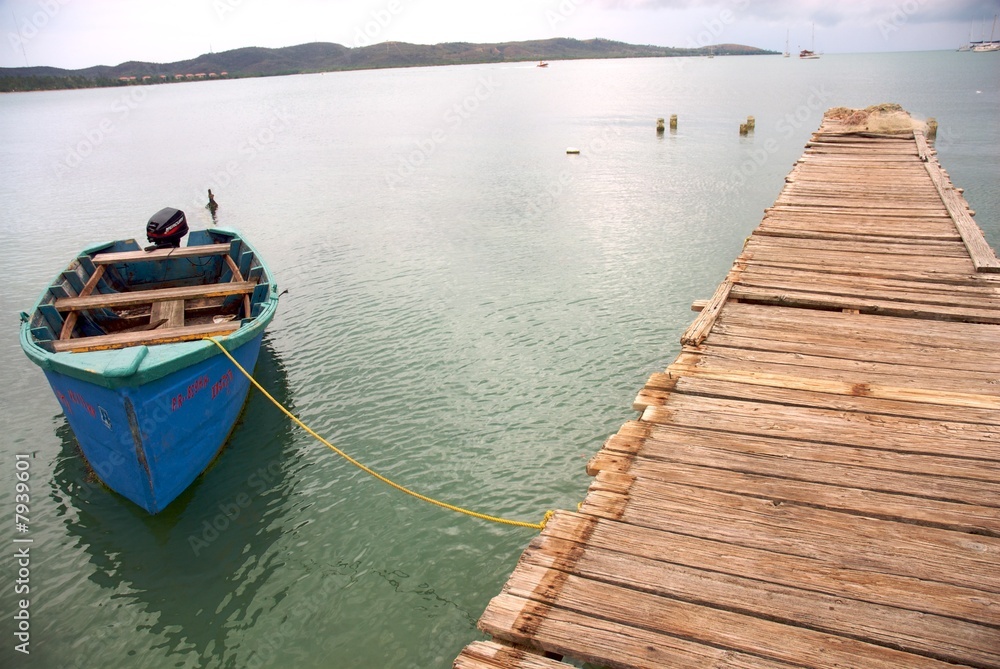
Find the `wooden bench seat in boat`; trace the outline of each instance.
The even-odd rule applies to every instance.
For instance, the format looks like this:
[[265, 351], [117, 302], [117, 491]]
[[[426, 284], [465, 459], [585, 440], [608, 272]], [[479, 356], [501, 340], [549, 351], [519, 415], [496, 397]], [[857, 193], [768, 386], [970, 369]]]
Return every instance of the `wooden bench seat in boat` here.
[[114, 349], [142, 345], [153, 345], [198, 340], [206, 337], [227, 335], [241, 328], [240, 320], [221, 323], [211, 323], [178, 327], [165, 327], [150, 331], [128, 332], [53, 341], [52, 345], [54, 352], [81, 352]]
[[95, 265], [105, 265], [122, 262], [130, 262], [156, 260], [162, 260], [168, 258], [202, 257], [206, 256], [230, 254], [230, 243], [215, 244], [195, 246], [157, 249], [150, 251], [135, 251], [104, 253], [99, 253], [93, 256], [92, 260]]
[[106, 308], [134, 306], [162, 302], [242, 294], [247, 295], [253, 293], [257, 283], [249, 280], [198, 286], [189, 286], [125, 292], [87, 295], [83, 297], [66, 297], [55, 300], [54, 306], [59, 312]]

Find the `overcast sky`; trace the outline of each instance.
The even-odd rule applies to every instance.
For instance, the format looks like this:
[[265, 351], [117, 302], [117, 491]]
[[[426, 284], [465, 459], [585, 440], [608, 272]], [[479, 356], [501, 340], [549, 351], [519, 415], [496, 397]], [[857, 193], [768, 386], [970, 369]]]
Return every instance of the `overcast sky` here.
[[171, 62], [245, 46], [279, 47], [317, 41], [332, 42], [354, 47], [391, 40], [425, 44], [453, 41], [494, 42], [560, 37], [589, 38], [598, 37], [640, 44], [689, 47], [720, 43], [737, 43], [784, 51], [787, 33], [791, 51], [811, 47], [815, 29], [815, 50], [831, 53], [954, 49], [972, 38], [990, 37], [994, 15], [1000, 12], [999, 0], [745, 0], [281, 0], [0, 0], [0, 22], [5, 36], [0, 67], [47, 65], [74, 69], [97, 65], [115, 65], [128, 60]]

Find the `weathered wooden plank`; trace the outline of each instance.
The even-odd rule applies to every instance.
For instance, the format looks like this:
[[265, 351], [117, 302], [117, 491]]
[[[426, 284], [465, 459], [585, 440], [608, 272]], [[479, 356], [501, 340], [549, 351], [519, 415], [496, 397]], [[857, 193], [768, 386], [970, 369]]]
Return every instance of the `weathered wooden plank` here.
[[763, 337], [758, 337], [742, 328], [717, 324], [712, 336], [711, 346], [718, 349], [729, 348], [785, 354], [790, 357], [801, 356], [814, 356], [819, 350], [824, 357], [851, 363], [878, 363], [884, 365], [897, 365], [908, 371], [912, 368], [922, 368], [915, 371], [922, 376], [930, 376], [935, 373], [960, 379], [963, 371], [992, 374], [1000, 374], [1000, 360], [984, 359], [973, 354], [955, 354], [952, 359], [933, 354], [934, 349], [919, 350], [903, 345], [866, 349], [864, 341], [859, 339], [854, 347], [838, 338], [824, 338], [824, 333], [817, 333], [814, 342], [798, 340], [783, 332], [768, 333]]
[[569, 655], [580, 660], [617, 669], [648, 669], [652, 667], [668, 667], [672, 669], [704, 669], [708, 667], [725, 667], [729, 669], [790, 669], [803, 666], [800, 662], [790, 664], [727, 649], [708, 646], [635, 624], [631, 625], [557, 608], [508, 594], [502, 594], [492, 599], [479, 621], [479, 628], [495, 637], [562, 655]]
[[901, 401], [854, 395], [835, 395], [805, 390], [759, 385], [747, 385], [736, 382], [691, 377], [669, 378], [666, 372], [652, 376], [648, 388], [659, 390], [663, 388], [660, 378], [666, 378], [671, 384], [670, 391], [687, 395], [754, 400], [779, 405], [808, 407], [867, 414], [875, 423], [880, 415], [905, 417], [928, 420], [979, 424], [994, 426], [1000, 424], [1000, 411], [965, 407], [943, 406], [925, 403]]
[[[827, 466], [829, 477], [817, 472], [817, 468], [785, 463], [786, 467], [757, 467], [760, 471], [737, 471], [733, 469], [741, 464], [760, 465], [760, 458], [733, 459], [721, 466], [705, 460], [693, 465], [679, 460], [668, 462], [639, 459], [628, 472], [630, 476], [646, 478], [664, 483], [671, 483], [768, 499], [777, 504], [793, 503], [868, 517], [911, 523], [951, 530], [1000, 537], [1000, 498], [983, 494], [989, 488], [996, 495], [998, 487], [966, 485], [966, 490], [979, 494], [984, 504], [930, 498], [930, 490], [917, 487], [920, 483], [934, 484], [925, 478], [910, 476], [898, 477], [881, 471], [852, 468], [843, 471]], [[901, 490], [884, 491], [896, 487]]]
[[182, 247], [145, 251], [141, 250], [128, 252], [100, 253], [93, 256], [93, 262], [98, 265], [104, 265], [122, 262], [135, 262], [182, 258], [199, 257], [228, 254], [230, 250], [230, 243], [219, 243], [206, 245]]
[[908, 178], [899, 176], [891, 182], [858, 181], [831, 173], [829, 182], [809, 180], [807, 174], [798, 174], [799, 178], [786, 184], [782, 192], [785, 195], [800, 195], [807, 198], [814, 197], [826, 200], [840, 194], [846, 202], [856, 203], [860, 206], [866, 196], [880, 196], [896, 202], [898, 207], [903, 203], [911, 203], [917, 206], [931, 206], [938, 209], [941, 205], [941, 201], [934, 191], [926, 188], [927, 178]]
[[[686, 533], [677, 533], [614, 522], [570, 512], [557, 512], [547, 525], [544, 536], [578, 543], [589, 548], [619, 552], [641, 558], [659, 560], [701, 569], [710, 568], [718, 572], [830, 595], [842, 595], [861, 601], [990, 625], [997, 623], [997, 598], [979, 590], [896, 575], [849, 569], [843, 565], [761, 549], [720, 542]], [[569, 554], [578, 558], [582, 553], [578, 550]]]
[[977, 271], [984, 272], [1000, 272], [1000, 260], [986, 241], [982, 231], [972, 218], [967, 204], [962, 196], [957, 193], [935, 157], [929, 156], [924, 165], [943, 203], [960, 234]]
[[131, 346], [163, 344], [197, 340], [212, 336], [225, 336], [241, 328], [241, 322], [228, 322], [219, 324], [211, 323], [200, 325], [192, 325], [176, 328], [164, 328], [156, 330], [124, 333], [56, 341], [52, 343], [55, 352], [80, 352], [123, 348]]
[[658, 477], [662, 466], [677, 463], [722, 469], [751, 474], [848, 487], [955, 503], [993, 507], [1000, 506], [1000, 458], [988, 461], [795, 440], [780, 440], [763, 436], [721, 432], [704, 428], [670, 425], [651, 426], [640, 422], [630, 422], [604, 443], [601, 454], [623, 458], [621, 464], [607, 469], [637, 476]]
[[827, 263], [821, 266], [816, 263], [800, 262], [786, 258], [774, 257], [753, 257], [748, 253], [743, 260], [748, 267], [755, 265], [780, 269], [821, 271], [825, 273], [840, 275], [879, 278], [877, 277], [895, 278], [907, 281], [920, 281], [935, 284], [950, 284], [958, 286], [979, 286], [992, 284], [995, 280], [994, 275], [986, 274], [971, 274], [955, 271], [951, 268], [933, 268], [913, 266], [906, 270], [898, 268], [882, 268], [876, 265], [872, 266]]
[[754, 272], [744, 276], [740, 283], [740, 289], [767, 291], [780, 295], [790, 294], [795, 295], [825, 296], [831, 303], [837, 303], [839, 298], [849, 301], [894, 305], [901, 310], [909, 306], [933, 311], [944, 306], [944, 313], [951, 315], [965, 313], [979, 317], [985, 311], [1000, 310], [1000, 292], [994, 295], [992, 290], [978, 287], [953, 287], [948, 291], [945, 286], [940, 287], [914, 283], [889, 285], [889, 281], [881, 282], [864, 277], [839, 278], [831, 276], [826, 282], [817, 282], [809, 277], [815, 273], [806, 269], [796, 270], [765, 268], [754, 268]]
[[[224, 257], [226, 263], [232, 274], [231, 282], [240, 282], [244, 281], [244, 277], [231, 255], [227, 254]], [[247, 318], [252, 316], [251, 309], [251, 297], [248, 293], [243, 296], [243, 316]]]
[[718, 541], [821, 560], [853, 569], [898, 575], [950, 584], [1000, 595], [1000, 574], [995, 565], [1000, 556], [1000, 538], [853, 515], [829, 510], [677, 484], [664, 484], [641, 477], [619, 482], [614, 474], [602, 471], [595, 479], [580, 512], [645, 527], [689, 534]]
[[889, 277], [853, 276], [816, 271], [806, 267], [788, 268], [749, 264], [741, 276], [741, 285], [775, 285], [763, 282], [782, 282], [795, 286], [805, 286], [817, 292], [853, 291], [859, 294], [872, 293], [882, 294], [893, 299], [916, 301], [939, 301], [950, 296], [952, 300], [971, 306], [980, 306], [1000, 300], [1000, 283], [988, 281], [958, 285], [928, 281], [916, 281]]
[[[856, 666], [859, 657], [864, 657], [866, 667], [938, 667], [942, 669], [951, 666], [946, 662], [814, 630], [718, 608], [710, 607], [634, 590], [624, 592], [613, 585], [562, 573], [553, 579], [550, 571], [521, 562], [504, 589], [506, 595], [527, 601], [526, 610], [538, 605], [546, 607], [550, 617], [553, 609], [585, 615], [599, 612], [600, 619], [625, 625], [640, 616], [644, 626], [657, 633], [675, 635], [690, 642], [761, 656], [773, 661], [797, 663], [816, 668]], [[553, 580], [557, 580], [558, 598], [553, 598], [546, 584]], [[544, 631], [543, 627], [534, 634], [536, 641]], [[654, 666], [673, 667], [670, 662]], [[585, 644], [589, 640], [581, 639], [578, 644]], [[595, 647], [595, 655], [601, 650]]]
[[911, 166], [915, 161], [915, 156], [900, 154], [881, 154], [873, 155], [861, 153], [854, 155], [847, 154], [840, 156], [825, 154], [819, 154], [807, 152], [798, 160], [804, 164], [809, 164], [815, 167], [829, 166], [862, 165], [868, 169], [878, 166], [888, 168], [898, 168], [905, 169]]
[[156, 323], [162, 321], [163, 327], [172, 328], [184, 327], [184, 313], [185, 305], [184, 300], [171, 300], [169, 301], [163, 301], [153, 302], [150, 314], [150, 323]]
[[[734, 416], [758, 417], [762, 420], [824, 424], [834, 424], [848, 436], [853, 425], [863, 432], [896, 432], [911, 438], [943, 441], [956, 440], [965, 457], [975, 457], [969, 449], [979, 448], [979, 444], [969, 444], [965, 441], [974, 441], [995, 446], [991, 456], [986, 454], [985, 459], [1000, 458], [1000, 425], [940, 419], [930, 420], [889, 414], [875, 415], [857, 411], [844, 411], [826, 407], [795, 406], [778, 404], [757, 398], [751, 390], [741, 397], [712, 397], [673, 392], [663, 408], [676, 412], [688, 410], [700, 412], [708, 417], [716, 414]], [[667, 415], [653, 412], [648, 419]], [[984, 453], [991, 454], [987, 448]]]
[[935, 215], [940, 213], [944, 208], [941, 202], [928, 199], [922, 201], [918, 199], [908, 198], [903, 202], [899, 202], [889, 199], [879, 201], [866, 197], [851, 198], [848, 194], [842, 193], [840, 198], [833, 193], [825, 197], [814, 195], [797, 194], [790, 188], [776, 199], [774, 206], [809, 207], [817, 206], [822, 207], [854, 210], [875, 211], [893, 214], [902, 213], [924, 215], [930, 214]]
[[252, 293], [256, 286], [256, 282], [231, 282], [196, 286], [190, 286], [94, 295], [83, 297], [64, 298], [56, 300], [55, 307], [61, 311], [68, 311], [116, 307], [134, 306], [164, 301], [194, 299]]
[[[879, 346], [905, 347], [916, 346], [924, 348], [927, 356], [940, 356], [946, 359], [958, 350], [978, 353], [982, 357], [997, 353], [1000, 343], [1000, 331], [993, 325], [964, 323], [944, 321], [922, 322], [869, 314], [860, 318], [843, 313], [734, 303], [730, 303], [719, 319], [720, 328], [729, 325], [756, 329], [764, 337], [776, 336], [784, 331], [793, 337], [804, 336], [803, 330], [810, 330], [821, 337], [829, 337], [831, 341], [846, 344], [855, 340], [860, 348], [875, 348]], [[822, 339], [817, 344], [822, 346]]]
[[786, 237], [799, 239], [832, 240], [851, 242], [875, 241], [880, 242], [890, 242], [905, 239], [911, 244], [935, 244], [942, 241], [961, 241], [960, 236], [944, 231], [938, 231], [929, 229], [922, 233], [912, 231], [909, 235], [904, 229], [896, 232], [885, 230], [876, 232], [859, 229], [855, 226], [838, 228], [837, 226], [804, 226], [800, 223], [790, 222], [772, 219], [763, 223], [755, 230], [754, 235], [761, 236]]
[[870, 218], [883, 220], [888, 225], [901, 225], [913, 218], [921, 219], [938, 216], [932, 210], [915, 208], [916, 209], [881, 209], [872, 205], [866, 208], [856, 207], [842, 207], [811, 205], [799, 205], [788, 203], [777, 202], [765, 211], [765, 215], [773, 215], [792, 216], [811, 215]]
[[950, 308], [943, 305], [900, 302], [874, 296], [862, 297], [840, 294], [818, 293], [802, 290], [786, 289], [782, 291], [752, 286], [734, 286], [729, 295], [737, 300], [760, 304], [772, 304], [804, 308], [823, 309], [854, 310], [863, 314], [878, 314], [909, 318], [933, 320], [952, 320], [962, 322], [1000, 324], [1000, 313], [987, 305], [983, 308], [961, 307]]
[[874, 355], [866, 359], [864, 355], [836, 356], [836, 342], [829, 341], [831, 349], [827, 351], [820, 342], [810, 350], [790, 351], [780, 346], [731, 346], [728, 336], [720, 333], [717, 344], [715, 338], [697, 349], [685, 348], [677, 360], [678, 364], [695, 364], [707, 367], [722, 367], [727, 366], [748, 367], [755, 364], [794, 367], [800, 370], [807, 368], [821, 370], [817, 375], [821, 378], [837, 378], [845, 380], [857, 380], [863, 375], [874, 382], [891, 383], [918, 388], [939, 388], [945, 390], [976, 390], [989, 395], [1000, 393], [997, 382], [997, 360], [972, 369], [951, 368], [927, 363], [929, 356], [901, 354], [894, 356], [887, 354]]
[[762, 226], [782, 225], [807, 230], [821, 230], [826, 229], [865, 235], [882, 235], [897, 238], [909, 239], [908, 230], [913, 232], [912, 239], [944, 237], [950, 240], [960, 237], [950, 217], [946, 214], [903, 218], [868, 215], [860, 215], [856, 212], [842, 211], [817, 212], [811, 209], [796, 210], [785, 208], [768, 210], [762, 221]]
[[642, 420], [653, 423], [706, 428], [722, 431], [853, 446], [870, 446], [874, 443], [882, 450], [993, 460], [999, 456], [997, 446], [1000, 426], [969, 423], [928, 421], [903, 417], [877, 416], [803, 407], [782, 406], [763, 403], [672, 394], [663, 406], [650, 406], [643, 412]]
[[708, 335], [714, 322], [728, 298], [730, 290], [738, 279], [741, 268], [738, 264], [727, 276], [725, 280], [718, 287], [706, 306], [701, 310], [698, 316], [681, 337], [682, 344], [699, 345]]
[[966, 274], [974, 272], [975, 268], [969, 258], [953, 257], [944, 258], [930, 255], [919, 255], [905, 256], [895, 255], [885, 256], [875, 252], [864, 253], [817, 249], [800, 248], [793, 253], [779, 246], [762, 243], [761, 238], [751, 237], [740, 259], [744, 261], [778, 261], [787, 265], [804, 265], [816, 268], [855, 268], [861, 270], [877, 267], [882, 272], [906, 272], [923, 263], [924, 271], [934, 274]]
[[[581, 577], [580, 587], [589, 588], [588, 579], [625, 590], [620, 593], [608, 588], [607, 592], [626, 598], [632, 597], [631, 590], [726, 611], [730, 611], [843, 637], [860, 638], [909, 652], [953, 662], [1000, 666], [1000, 645], [995, 644], [997, 629], [977, 623], [849, 598], [843, 594], [831, 595], [768, 582], [757, 578], [718, 573], [719, 565], [710, 561], [699, 567], [676, 564], [668, 558], [648, 558], [544, 536], [534, 540], [522, 557], [521, 571], [556, 570]], [[560, 591], [551, 599], [560, 604], [567, 598]], [[659, 543], [660, 549], [669, 550], [668, 544]], [[773, 555], [773, 560], [781, 563], [781, 556]]]
[[760, 247], [775, 249], [791, 249], [783, 252], [794, 253], [800, 248], [825, 252], [836, 251], [850, 253], [890, 255], [905, 255], [962, 258], [969, 257], [962, 242], [940, 242], [932, 243], [925, 241], [916, 244], [903, 241], [886, 242], [870, 240], [850, 241], [840, 241], [829, 239], [817, 240], [813, 239], [763, 235], [754, 234], [746, 247], [750, 252]]
[[[97, 265], [90, 277], [77, 296], [80, 297], [85, 297], [91, 294], [103, 277], [105, 270], [105, 266]], [[67, 339], [71, 338], [78, 316], [78, 312], [72, 312], [66, 316], [59, 338], [60, 339]]]
[[933, 156], [935, 152], [929, 145], [926, 138], [926, 133], [921, 129], [914, 129], [914, 141], [916, 145], [918, 158], [925, 163], [927, 161]]
[[947, 391], [938, 392], [922, 388], [910, 388], [879, 383], [861, 382], [799, 374], [794, 367], [768, 367], [754, 364], [755, 369], [712, 369], [689, 364], [673, 363], [667, 370], [667, 374], [741, 383], [841, 395], [870, 397], [900, 401], [919, 402], [948, 406], [974, 408], [994, 411], [1000, 409], [1000, 400], [994, 395]]
[[872, 175], [856, 170], [825, 170], [822, 176], [828, 176], [828, 180], [820, 179], [808, 169], [801, 169], [795, 173], [792, 181], [788, 182], [784, 192], [791, 192], [808, 194], [815, 193], [825, 196], [839, 191], [848, 196], [859, 196], [867, 194], [876, 194], [889, 196], [898, 201], [940, 202], [933, 190], [926, 188], [930, 176], [921, 173], [918, 167], [906, 174], [896, 173], [894, 180], [873, 180]]
[[569, 665], [517, 648], [493, 642], [476, 641], [467, 646], [453, 663], [453, 669], [568, 669]]
[[[696, 376], [806, 390], [963, 406], [977, 406], [993, 409], [1000, 398], [1000, 385], [991, 371], [970, 371], [964, 376], [960, 373], [934, 375], [934, 371], [919, 365], [892, 365], [871, 361], [830, 358], [819, 355], [790, 355], [762, 350], [715, 347], [701, 349], [685, 348], [666, 371], [671, 375]], [[769, 376], [774, 377], [775, 384], [765, 381]], [[731, 379], [723, 378], [727, 374], [737, 375]], [[836, 384], [850, 384], [847, 389]]]

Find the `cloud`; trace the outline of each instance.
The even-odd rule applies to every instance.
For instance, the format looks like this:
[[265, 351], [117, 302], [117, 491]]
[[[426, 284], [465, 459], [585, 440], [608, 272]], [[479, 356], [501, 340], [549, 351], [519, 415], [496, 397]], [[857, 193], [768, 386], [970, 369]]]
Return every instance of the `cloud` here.
[[881, 0], [859, 3], [850, 2], [832, 3], [828, 0], [594, 0], [598, 7], [613, 10], [684, 10], [699, 9], [711, 11], [729, 9], [743, 18], [754, 18], [767, 22], [782, 25], [801, 22], [814, 22], [818, 25], [829, 27], [850, 23], [871, 24], [899, 12], [906, 13], [911, 23], [969, 22], [990, 18], [1000, 10], [998, 0]]

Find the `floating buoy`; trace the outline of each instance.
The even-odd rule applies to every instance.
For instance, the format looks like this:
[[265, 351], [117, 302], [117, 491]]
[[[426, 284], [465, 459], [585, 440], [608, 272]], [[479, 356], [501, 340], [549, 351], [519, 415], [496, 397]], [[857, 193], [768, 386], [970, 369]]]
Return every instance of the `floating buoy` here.
[[573, 147], [569, 147], [565, 150], [567, 154], [580, 154], [580, 149]]

